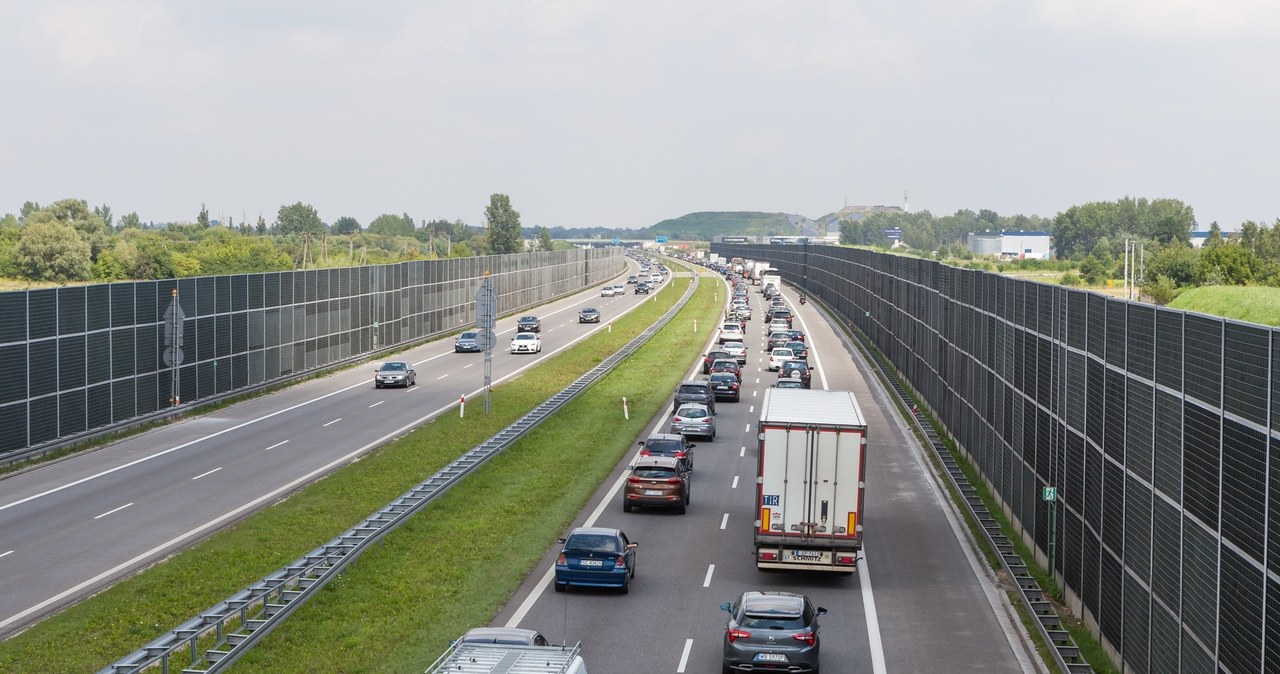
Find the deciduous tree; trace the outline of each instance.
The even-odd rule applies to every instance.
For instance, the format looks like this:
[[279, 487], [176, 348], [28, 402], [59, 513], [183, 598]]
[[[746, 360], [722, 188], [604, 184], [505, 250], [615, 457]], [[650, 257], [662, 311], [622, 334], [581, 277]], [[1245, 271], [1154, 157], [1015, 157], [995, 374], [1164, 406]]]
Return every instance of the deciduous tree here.
[[26, 224], [18, 241], [14, 262], [19, 273], [25, 278], [32, 280], [61, 282], [86, 280], [92, 277], [92, 263], [90, 246], [72, 226], [54, 220]]
[[313, 234], [323, 233], [326, 229], [316, 210], [310, 205], [297, 202], [292, 205], [282, 206], [279, 210], [274, 226], [276, 233], [281, 234], [308, 233]]
[[493, 193], [490, 203], [485, 210], [486, 223], [488, 228], [488, 240], [490, 251], [494, 254], [516, 253], [524, 251], [524, 243], [521, 233], [520, 214], [512, 208], [509, 197], [505, 194]]
[[368, 233], [399, 236], [413, 236], [415, 228], [413, 220], [406, 215], [383, 214], [374, 219], [367, 228]]
[[361, 230], [360, 224], [355, 218], [348, 216], [344, 216], [337, 219], [333, 224], [331, 229], [334, 234], [350, 234]]

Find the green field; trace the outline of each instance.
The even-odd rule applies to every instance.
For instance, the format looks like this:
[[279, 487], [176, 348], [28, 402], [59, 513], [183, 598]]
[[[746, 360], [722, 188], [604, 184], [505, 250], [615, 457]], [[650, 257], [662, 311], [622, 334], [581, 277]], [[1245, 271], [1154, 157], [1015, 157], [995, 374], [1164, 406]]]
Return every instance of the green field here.
[[[659, 410], [707, 339], [707, 327], [719, 316], [723, 295], [718, 279], [706, 276], [691, 302], [644, 347], [564, 409], [383, 540], [236, 665], [236, 672], [420, 672], [466, 628], [487, 623], [576, 515]], [[655, 298], [613, 324], [613, 331], [600, 333], [512, 381], [494, 388], [492, 414], [446, 415], [264, 511], [0, 644], [0, 672], [94, 672], [335, 536], [510, 423], [609, 355], [667, 310], [684, 292], [691, 279], [676, 276]], [[622, 419], [621, 397], [629, 399], [630, 420]]]
[[1280, 288], [1249, 286], [1205, 286], [1183, 290], [1168, 306], [1173, 308], [1225, 317], [1247, 322], [1270, 326], [1280, 326]]

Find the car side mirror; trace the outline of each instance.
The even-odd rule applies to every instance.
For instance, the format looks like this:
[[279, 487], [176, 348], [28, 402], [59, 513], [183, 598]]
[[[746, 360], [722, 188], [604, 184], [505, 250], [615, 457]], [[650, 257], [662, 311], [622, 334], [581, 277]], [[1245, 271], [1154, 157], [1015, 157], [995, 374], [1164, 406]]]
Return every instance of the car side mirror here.
[[566, 539], [562, 537], [561, 538], [557, 538], [557, 542], [560, 544], [562, 544], [566, 543]]
[[727, 612], [731, 611], [731, 605], [729, 602], [725, 602], [720, 605], [720, 609]]
[[826, 615], [828, 610], [823, 607], [818, 607], [816, 610], [817, 615], [821, 616], [822, 615]]

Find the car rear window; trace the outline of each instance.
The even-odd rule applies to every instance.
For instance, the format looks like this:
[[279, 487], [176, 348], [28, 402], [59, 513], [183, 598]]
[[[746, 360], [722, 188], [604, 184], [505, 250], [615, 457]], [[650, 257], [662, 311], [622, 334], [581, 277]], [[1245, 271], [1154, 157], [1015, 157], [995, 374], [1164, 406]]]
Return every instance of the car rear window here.
[[764, 629], [795, 630], [805, 629], [805, 625], [801, 615], [779, 615], [774, 613], [762, 614], [753, 614], [748, 612], [740, 623], [743, 628]]
[[704, 418], [704, 417], [708, 416], [707, 411], [701, 408], [691, 407], [684, 408], [681, 408], [676, 415], [683, 418], [694, 419]]
[[650, 439], [645, 444], [645, 449], [652, 454], [660, 454], [673, 455], [683, 449], [679, 440], [671, 439]]
[[676, 473], [673, 468], [667, 467], [650, 466], [648, 467], [637, 467], [633, 472], [633, 476], [642, 478], [657, 479], [667, 479], [676, 477]]
[[590, 534], [580, 534], [571, 536], [567, 541], [565, 545], [566, 549], [573, 550], [606, 552], [620, 552], [621, 550], [616, 538], [610, 536]]
[[694, 395], [706, 394], [707, 390], [706, 385], [692, 384], [681, 385], [679, 391], [683, 394], [696, 394]]

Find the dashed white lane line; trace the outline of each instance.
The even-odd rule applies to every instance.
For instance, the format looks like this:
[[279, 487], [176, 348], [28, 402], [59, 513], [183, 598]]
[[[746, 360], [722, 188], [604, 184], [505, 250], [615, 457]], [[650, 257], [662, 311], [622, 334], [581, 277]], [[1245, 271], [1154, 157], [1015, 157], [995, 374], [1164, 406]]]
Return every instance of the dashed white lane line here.
[[216, 468], [196, 476], [192, 477], [191, 480], [197, 480], [201, 478], [213, 474], [223, 469], [221, 467]]
[[728, 513], [725, 513], [722, 518], [722, 521], [720, 527], [721, 530], [725, 530], [727, 526], [728, 517], [729, 517]]
[[272, 449], [276, 448], [288, 443], [290, 441], [286, 440], [274, 444], [264, 449], [264, 451], [268, 451]]
[[445, 378], [449, 376], [449, 374], [447, 373], [437, 377], [437, 381]]
[[682, 674], [685, 672], [692, 645], [692, 639], [686, 639], [681, 658], [677, 670], [677, 674]]
[[371, 408], [375, 407], [382, 404], [386, 401], [379, 401], [367, 406]]
[[[738, 485], [739, 480], [739, 476], [735, 475], [732, 482], [731, 488], [736, 489]], [[745, 446], [742, 451], [745, 452]]]
[[333, 420], [322, 425], [322, 427], [327, 427], [338, 422], [342, 420], [342, 418], [337, 418]]
[[2, 558], [11, 554], [15, 551], [14, 550], [10, 550], [3, 553], [0, 553], [0, 558]]
[[94, 517], [93, 519], [97, 520], [134, 505], [135, 503], [132, 502], [103, 513]]
[[751, 428], [750, 424], [747, 424], [744, 429], [745, 434], [746, 433], [749, 433], [751, 429]]
[[752, 406], [749, 406], [749, 413], [754, 413], [754, 405], [750, 405]]
[[703, 587], [709, 587], [712, 578], [714, 573], [715, 568], [715, 564], [710, 564], [704, 578]]
[[745, 450], [746, 448], [747, 447], [743, 446], [740, 451], [740, 457], [744, 457], [745, 455]]
[[461, 369], [466, 369], [471, 367], [476, 364], [474, 363], [470, 363], [466, 365]]

